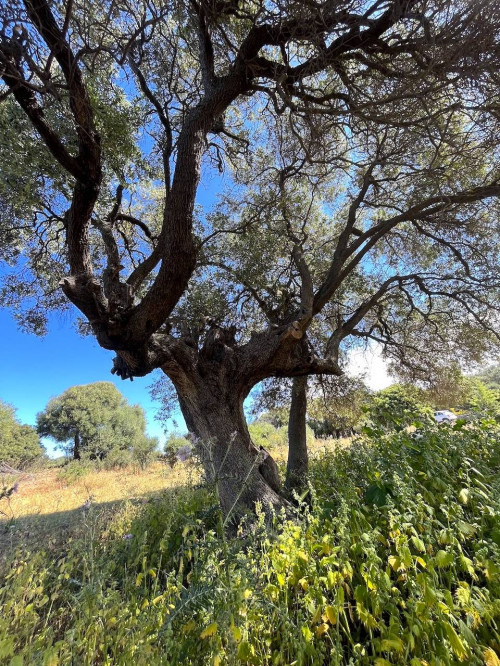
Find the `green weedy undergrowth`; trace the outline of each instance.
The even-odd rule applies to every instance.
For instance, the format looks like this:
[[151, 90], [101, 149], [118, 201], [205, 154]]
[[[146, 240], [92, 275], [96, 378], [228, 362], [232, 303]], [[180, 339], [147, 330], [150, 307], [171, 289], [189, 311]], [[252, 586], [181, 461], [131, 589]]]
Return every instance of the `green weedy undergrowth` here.
[[0, 588], [0, 664], [114, 664], [133, 665], [168, 664], [363, 665], [448, 666], [456, 664], [500, 665], [500, 429], [493, 421], [388, 435], [374, 430], [348, 448], [324, 455], [311, 465], [311, 508], [303, 508], [295, 521], [277, 515], [273, 529], [265, 526], [262, 515], [255, 525], [244, 526], [237, 538], [228, 541], [220, 531], [221, 520], [212, 494], [205, 489], [180, 490], [145, 504], [126, 504], [110, 525], [103, 524], [97, 507], [84, 512], [85, 538], [68, 544], [56, 557], [46, 552], [16, 552]]

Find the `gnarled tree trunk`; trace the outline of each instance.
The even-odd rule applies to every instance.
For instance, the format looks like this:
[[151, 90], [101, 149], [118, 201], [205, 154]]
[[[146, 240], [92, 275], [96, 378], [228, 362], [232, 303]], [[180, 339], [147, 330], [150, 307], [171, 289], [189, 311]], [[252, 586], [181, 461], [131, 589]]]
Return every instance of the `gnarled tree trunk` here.
[[196, 438], [197, 449], [200, 454], [208, 482], [216, 484], [224, 516], [229, 520], [236, 519], [247, 510], [253, 510], [259, 501], [266, 511], [269, 507], [280, 508], [285, 503], [280, 494], [281, 484], [276, 464], [267, 451], [257, 449], [250, 438], [243, 410], [244, 391], [239, 387], [237, 379], [222, 372], [218, 376], [210, 375], [203, 377], [198, 374], [174, 380], [182, 412], [189, 430]]
[[288, 428], [288, 442], [289, 446], [288, 453], [287, 469], [285, 485], [288, 490], [299, 490], [305, 487], [308, 469], [308, 456], [306, 436], [307, 387], [307, 376], [302, 376], [293, 378], [290, 410]]
[[[160, 367], [174, 384], [188, 429], [196, 438], [208, 482], [216, 484], [223, 513], [228, 520], [237, 519], [248, 510], [254, 511], [256, 503], [260, 503], [266, 512], [270, 507], [279, 508], [288, 505], [281, 493], [281, 485], [277, 465], [267, 451], [258, 448], [252, 443], [243, 412], [243, 402], [253, 386], [270, 374], [302, 376], [308, 371], [319, 373], [341, 374], [335, 359], [321, 359], [310, 353], [307, 342], [297, 345], [300, 338], [300, 322], [294, 321], [278, 328], [254, 335], [246, 343], [237, 345], [235, 341], [235, 328], [212, 325], [200, 347], [191, 340], [176, 339], [169, 335], [154, 337], [150, 352], [152, 357], [165, 359]], [[141, 372], [139, 363], [148, 362], [147, 357], [139, 357], [122, 350], [115, 361], [115, 371], [123, 377]], [[306, 389], [303, 379], [300, 384]]]

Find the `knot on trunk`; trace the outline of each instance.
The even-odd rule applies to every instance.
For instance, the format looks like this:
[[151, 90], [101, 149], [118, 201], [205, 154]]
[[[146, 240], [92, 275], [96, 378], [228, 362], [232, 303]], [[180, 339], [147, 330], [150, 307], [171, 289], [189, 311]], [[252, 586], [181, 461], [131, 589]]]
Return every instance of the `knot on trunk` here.
[[133, 380], [134, 373], [132, 369], [122, 357], [116, 356], [113, 360], [113, 366], [111, 370], [111, 374], [115, 374], [123, 380], [128, 379]]
[[276, 493], [280, 494], [282, 485], [278, 467], [276, 463], [269, 453], [264, 447], [260, 446], [260, 456], [263, 456], [263, 459], [259, 466], [259, 472], [267, 483]]
[[231, 326], [226, 329], [215, 325], [208, 331], [202, 351], [203, 355], [209, 360], [222, 361], [228, 349], [235, 345], [236, 326]]
[[302, 329], [300, 321], [293, 321], [289, 326], [285, 332], [284, 337], [285, 339], [291, 337], [292, 339], [299, 340], [303, 337], [304, 333]]

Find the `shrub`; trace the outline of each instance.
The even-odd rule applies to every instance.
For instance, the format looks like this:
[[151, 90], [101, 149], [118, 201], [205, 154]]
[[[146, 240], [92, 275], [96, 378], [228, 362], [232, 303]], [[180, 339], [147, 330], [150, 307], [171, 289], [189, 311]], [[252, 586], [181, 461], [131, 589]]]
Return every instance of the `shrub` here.
[[99, 509], [92, 506], [83, 518], [89, 532], [79, 541], [67, 543], [61, 553], [16, 553], [0, 586], [0, 654], [6, 663], [43, 663], [220, 665], [383, 666], [484, 666], [498, 663], [500, 607], [500, 427], [492, 421], [442, 428], [432, 425], [415, 435], [404, 431], [357, 440], [353, 445], [327, 454], [312, 463], [313, 506], [292, 520], [277, 516], [271, 533], [261, 517], [253, 526], [244, 526], [236, 539], [228, 540], [219, 531], [219, 512], [213, 496], [204, 489], [182, 489], [144, 504], [128, 502], [106, 528], [106, 538], [98, 538]]
[[182, 436], [177, 433], [171, 433], [167, 439], [166, 443], [164, 448], [165, 452], [173, 452], [174, 454], [180, 449], [187, 446], [191, 446], [190, 440], [186, 436]]
[[428, 422], [432, 421], [433, 413], [430, 407], [421, 402], [417, 391], [413, 391], [407, 387], [399, 385], [394, 385], [377, 393], [373, 396], [371, 404], [367, 407], [367, 413], [368, 417], [374, 425], [386, 430], [394, 430], [399, 431], [415, 422]]
[[142, 470], [146, 469], [155, 459], [158, 452], [158, 439], [156, 438], [144, 437], [136, 442], [132, 448], [131, 453], [131, 458], [139, 467]]
[[[275, 427], [268, 421], [260, 419], [249, 425], [249, 432], [252, 440], [257, 448], [263, 447], [269, 450], [278, 447], [288, 445], [288, 426]], [[314, 442], [314, 432], [308, 425], [306, 428], [306, 435], [308, 446]]]
[[100, 463], [100, 467], [106, 470], [123, 469], [131, 465], [133, 460], [132, 450], [128, 449], [121, 449], [115, 448], [110, 450], [104, 459]]
[[68, 485], [70, 485], [83, 478], [96, 469], [96, 466], [90, 460], [85, 459], [77, 461], [73, 460], [69, 462], [61, 468], [57, 475], [58, 480]]
[[278, 429], [269, 422], [259, 420], [249, 425], [249, 432], [253, 442], [257, 448], [263, 447], [270, 450], [278, 446], [286, 445], [287, 441], [287, 430], [285, 425]]
[[191, 451], [192, 447], [192, 444], [188, 436], [182, 436], [174, 432], [169, 435], [165, 444], [164, 449], [165, 455], [161, 457], [162, 461], [169, 464], [173, 468], [177, 462], [182, 461], [188, 457], [186, 452]]

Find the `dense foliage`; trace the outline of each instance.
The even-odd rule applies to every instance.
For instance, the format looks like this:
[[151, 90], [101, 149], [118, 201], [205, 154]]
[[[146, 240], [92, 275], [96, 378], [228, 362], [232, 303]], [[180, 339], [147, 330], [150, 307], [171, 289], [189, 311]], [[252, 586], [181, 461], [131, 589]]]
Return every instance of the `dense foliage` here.
[[477, 375], [477, 378], [484, 382], [489, 389], [496, 390], [500, 390], [500, 365], [492, 365], [484, 370], [484, 371]]
[[461, 663], [473, 666], [498, 665], [500, 650], [500, 431], [494, 421], [451, 427], [432, 426], [415, 436], [403, 431], [389, 436], [380, 432], [370, 441], [362, 440], [316, 459], [312, 466], [313, 506], [297, 521], [277, 517], [273, 537], [261, 524], [241, 530], [238, 538], [228, 543], [220, 529], [220, 513], [209, 490], [189, 488], [144, 504], [128, 504], [102, 535], [98, 509], [83, 510], [84, 539], [65, 546], [64, 551], [16, 552], [0, 589], [0, 657], [5, 663], [56, 664], [216, 664], [302, 665], [451, 666]]
[[[344, 375], [333, 379], [329, 377], [309, 378], [307, 388], [307, 424], [317, 438], [328, 438], [348, 436], [364, 422], [364, 409], [370, 400], [371, 392], [361, 379]], [[274, 378], [261, 383], [252, 396], [252, 412], [257, 415], [260, 421], [267, 421], [278, 428], [288, 425], [292, 382]]]
[[367, 415], [373, 424], [386, 430], [395, 430], [399, 431], [417, 421], [419, 423], [427, 421], [432, 417], [432, 409], [422, 401], [418, 391], [412, 389], [401, 385], [393, 385], [376, 393], [366, 408]]
[[71, 387], [57, 397], [51, 399], [44, 411], [37, 415], [37, 428], [40, 435], [50, 437], [61, 444], [76, 460], [84, 456], [94, 459], [102, 460], [113, 451], [122, 450], [134, 452], [141, 464], [150, 457], [158, 443], [156, 438], [149, 438], [145, 433], [146, 424], [144, 410], [138, 405], [131, 405], [111, 382], [99, 382], [91, 384]]
[[14, 408], [0, 400], [0, 462], [5, 462], [12, 466], [16, 467], [28, 464], [38, 457], [42, 456], [45, 452], [44, 448], [40, 445], [39, 438], [35, 429], [27, 425], [21, 424], [16, 417]]
[[469, 384], [467, 394], [461, 406], [465, 410], [473, 413], [500, 419], [500, 388], [490, 388], [479, 379], [472, 379]]

